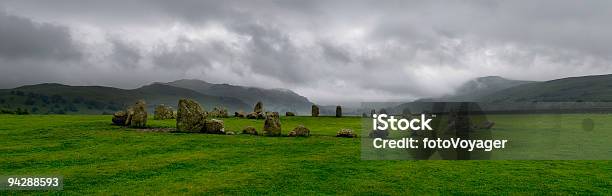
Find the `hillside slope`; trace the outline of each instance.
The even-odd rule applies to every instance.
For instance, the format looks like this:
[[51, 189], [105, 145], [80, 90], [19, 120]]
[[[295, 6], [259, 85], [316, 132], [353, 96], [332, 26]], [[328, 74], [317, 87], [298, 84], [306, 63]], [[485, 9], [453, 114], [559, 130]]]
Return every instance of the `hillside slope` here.
[[214, 84], [199, 80], [179, 80], [167, 83], [169, 85], [193, 90], [200, 93], [215, 96], [234, 97], [250, 105], [254, 105], [258, 101], [263, 101], [265, 110], [274, 111], [278, 111], [282, 113], [287, 111], [296, 112], [303, 114], [309, 113], [312, 103], [306, 98], [290, 90], [284, 89], [265, 89], [261, 88], [240, 86], [225, 84]]
[[509, 88], [526, 84], [534, 83], [534, 81], [530, 81], [514, 80], [508, 79], [498, 76], [488, 76], [484, 77], [479, 77], [464, 83], [460, 87], [456, 89], [454, 94], [441, 97], [437, 98], [429, 98], [417, 100], [420, 101], [478, 101], [483, 97], [496, 92], [504, 90]]
[[218, 105], [226, 107], [232, 111], [245, 109], [251, 107], [238, 99], [206, 95], [187, 89], [156, 83], [139, 88], [130, 90], [109, 87], [97, 86], [72, 86], [48, 83], [48, 84], [29, 85], [11, 89], [0, 90], [0, 108], [8, 110], [13, 110], [17, 108], [26, 109], [32, 113], [39, 113], [43, 114], [52, 113], [60, 114], [69, 113], [95, 114], [106, 113], [111, 113], [122, 109], [140, 99], [144, 99], [147, 103], [149, 112], [153, 112], [154, 105], [163, 104], [170, 105], [176, 108], [179, 98], [189, 98], [197, 100], [207, 109]]
[[489, 94], [478, 99], [478, 101], [485, 102], [612, 102], [612, 75], [595, 75], [593, 76], [572, 77], [541, 82], [531, 83], [517, 86], [509, 88]]

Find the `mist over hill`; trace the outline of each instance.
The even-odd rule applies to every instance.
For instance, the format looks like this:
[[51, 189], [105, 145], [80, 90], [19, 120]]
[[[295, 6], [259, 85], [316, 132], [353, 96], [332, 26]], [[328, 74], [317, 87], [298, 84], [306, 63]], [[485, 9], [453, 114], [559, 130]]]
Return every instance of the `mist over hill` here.
[[122, 109], [140, 99], [145, 99], [150, 113], [156, 105], [165, 104], [176, 108], [179, 98], [190, 98], [196, 100], [208, 110], [216, 106], [226, 107], [230, 112], [237, 111], [252, 111], [254, 104], [258, 101], [263, 101], [265, 110], [283, 112], [290, 111], [305, 114], [309, 113], [312, 103], [306, 98], [292, 91], [284, 89], [266, 89], [225, 84], [214, 84], [199, 80], [179, 80], [169, 83], [155, 83], [134, 89], [123, 89], [100, 86], [73, 86], [51, 83], [24, 86], [16, 88], [0, 90], [0, 108], [9, 111], [14, 111], [18, 108], [32, 113], [49, 114], [56, 114], [77, 113], [90, 114], [111, 113]]
[[530, 81], [514, 80], [508, 79], [498, 76], [487, 76], [483, 77], [475, 78], [471, 80], [466, 82], [456, 89], [454, 94], [448, 95], [443, 96], [438, 98], [427, 98], [416, 100], [419, 101], [446, 101], [450, 102], [457, 101], [478, 101], [482, 98], [486, 96], [494, 93], [500, 91], [513, 87], [521, 85], [526, 84], [534, 83], [534, 81]]
[[190, 80], [184, 79], [166, 83], [167, 84], [173, 86], [192, 90], [204, 94], [215, 96], [233, 97], [238, 99], [245, 103], [252, 105], [259, 101], [263, 102], [265, 110], [276, 111], [283, 113], [287, 111], [296, 112], [299, 114], [309, 114], [312, 103], [307, 98], [287, 89], [266, 89], [262, 88], [241, 86], [226, 84], [214, 84], [199, 80]]
[[478, 101], [483, 102], [612, 102], [612, 75], [608, 74], [609, 75], [598, 75], [575, 77], [571, 77], [553, 80], [541, 82], [537, 82], [516, 86], [492, 93], [486, 95], [479, 98]]
[[152, 112], [154, 107], [159, 104], [163, 104], [170, 105], [176, 108], [179, 98], [190, 98], [196, 100], [208, 110], [215, 106], [223, 106], [232, 111], [243, 110], [252, 107], [237, 98], [206, 95], [191, 90], [158, 83], [148, 85], [135, 89], [128, 90], [110, 87], [96, 86], [72, 86], [50, 83], [45, 84], [31, 85], [10, 89], [0, 90], [0, 108], [5, 110], [26, 109], [31, 113], [50, 114], [66, 114], [72, 113], [89, 114], [112, 113], [122, 109], [140, 99], [144, 99], [147, 103], [149, 112]]
[[[309, 115], [312, 103], [305, 97], [287, 89], [267, 89], [224, 84], [214, 84], [199, 80], [178, 80], [173, 82], [163, 83], [155, 83], [134, 89], [124, 89], [100, 86], [73, 86], [51, 83], [24, 86], [16, 88], [0, 90], [0, 109], [7, 111], [23, 110], [31, 113], [46, 114], [68, 114], [72, 113], [91, 114], [111, 113], [122, 109], [140, 99], [145, 99], [151, 113], [155, 105], [164, 104], [176, 107], [179, 98], [189, 98], [197, 100], [208, 110], [216, 106], [226, 107], [230, 112], [237, 111], [251, 111], [256, 101], [262, 101], [266, 111], [277, 111], [283, 113], [287, 111], [296, 112], [300, 115]], [[540, 82], [530, 81], [511, 80], [496, 76], [483, 77], [468, 81], [457, 89], [456, 94], [435, 98], [419, 99], [414, 102], [478, 102], [484, 106], [498, 110], [511, 110], [548, 107], [552, 108], [557, 107], [579, 108], [587, 102], [592, 106], [594, 102], [599, 103], [612, 102], [612, 75], [595, 75], [593, 76], [572, 77]], [[369, 113], [370, 108], [359, 108], [343, 107], [343, 114], [348, 115], [359, 115], [363, 113]], [[335, 106], [321, 106], [321, 115], [333, 115], [335, 111]], [[393, 107], [386, 107], [387, 110], [394, 111]], [[599, 108], [607, 109], [607, 105]], [[556, 104], [562, 102], [563, 106]]]
[[465, 83], [456, 90], [457, 93], [437, 98], [428, 98], [416, 100], [421, 102], [434, 101], [463, 102], [494, 102], [498, 103], [503, 102], [612, 102], [612, 75], [596, 75], [564, 78], [547, 81], [529, 81], [511, 80], [496, 76], [491, 76], [476, 78]]
[[404, 108], [408, 108], [413, 112], [431, 111], [433, 106], [436, 102], [477, 102], [481, 110], [489, 112], [511, 113], [558, 112], [607, 112], [612, 111], [612, 75], [593, 75], [589, 76], [571, 77], [539, 82], [510, 80], [499, 77], [487, 77], [477, 78], [464, 84], [457, 90], [458, 94], [436, 98], [421, 99], [411, 103], [406, 103], [395, 107], [385, 108], [393, 113], [400, 113]]

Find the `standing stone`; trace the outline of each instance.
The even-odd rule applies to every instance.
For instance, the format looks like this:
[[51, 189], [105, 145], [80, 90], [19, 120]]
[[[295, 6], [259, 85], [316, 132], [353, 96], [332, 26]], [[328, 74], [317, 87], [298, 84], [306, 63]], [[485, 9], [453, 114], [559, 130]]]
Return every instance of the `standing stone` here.
[[266, 136], [280, 136], [281, 134], [281, 125], [278, 113], [276, 112], [274, 112], [267, 115], [266, 116], [264, 124], [263, 133]]
[[214, 107], [212, 111], [208, 113], [208, 115], [207, 116], [215, 118], [226, 118], [228, 117], [228, 113], [226, 108], [218, 106], [216, 107]]
[[242, 111], [238, 112], [235, 112], [234, 116], [238, 118], [243, 118], [247, 115]]
[[265, 115], [266, 116], [263, 112], [260, 113], [252, 112], [248, 114], [247, 113], [246, 118], [251, 119], [265, 119]]
[[311, 114], [312, 112], [312, 117], [318, 117], [319, 115], [319, 107], [315, 105], [312, 105], [312, 109]]
[[204, 127], [205, 114], [200, 104], [193, 100], [189, 99], [180, 99], [178, 104], [177, 117], [177, 130], [185, 132], [200, 132]]
[[129, 126], [138, 128], [142, 128], [146, 127], [147, 116], [146, 107], [146, 102], [143, 100], [138, 100], [135, 105], [131, 106], [128, 113], [128, 117], [129, 121], [127, 122]]
[[132, 106], [129, 106], [126, 110], [126, 115], [127, 115], [124, 126], [130, 126], [131, 120], [134, 114], [134, 110], [133, 110]]
[[310, 130], [304, 126], [303, 125], [299, 125], [299, 126], [293, 129], [288, 135], [290, 137], [306, 137], [310, 136]]
[[205, 119], [204, 122], [204, 128], [202, 131], [203, 133], [216, 134], [223, 134], [225, 133], [224, 128], [224, 124], [222, 120], [212, 119]]
[[164, 105], [165, 104], [161, 104], [155, 107], [154, 118], [155, 120], [174, 119], [175, 117], [172, 107]]
[[[257, 119], [265, 119], [266, 115], [262, 112], [261, 113], [257, 113]], [[278, 113], [275, 114], [278, 116]]]
[[126, 123], [127, 117], [127, 113], [124, 111], [119, 111], [115, 113], [114, 114], [112, 120], [113, 124], [116, 125], [125, 125]]
[[286, 116], [294, 116], [296, 115], [292, 112], [286, 112]]
[[336, 137], [340, 137], [353, 138], [358, 136], [354, 133], [354, 131], [350, 129], [349, 129], [341, 129], [341, 130], [337, 132]]
[[246, 118], [251, 119], [257, 119], [257, 113], [253, 112], [248, 114], [247, 113]]
[[341, 106], [338, 105], [336, 108], [336, 117], [342, 117], [342, 110]]
[[257, 130], [253, 127], [252, 126], [248, 126], [246, 127], [242, 130], [242, 134], [258, 135], [258, 134]]
[[263, 111], [263, 105], [261, 101], [260, 101], [258, 102], [257, 102], [254, 108], [254, 112], [257, 113], [262, 113]]

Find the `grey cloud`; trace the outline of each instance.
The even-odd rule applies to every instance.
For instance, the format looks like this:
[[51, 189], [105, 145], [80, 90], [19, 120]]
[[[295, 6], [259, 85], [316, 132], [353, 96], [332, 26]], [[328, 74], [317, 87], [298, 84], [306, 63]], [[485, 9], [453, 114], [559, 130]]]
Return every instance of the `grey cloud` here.
[[346, 49], [342, 48], [342, 46], [335, 45], [332, 43], [326, 42], [319, 43], [323, 50], [322, 53], [325, 54], [326, 58], [332, 60], [327, 62], [334, 62], [334, 61], [342, 63], [351, 63], [352, 61], [352, 57], [350, 53]]
[[250, 37], [251, 39], [247, 46], [249, 53], [245, 59], [255, 73], [266, 75], [278, 78], [283, 81], [295, 83], [305, 83], [309, 77], [308, 65], [304, 65], [303, 58], [308, 53], [300, 51], [289, 39], [288, 35], [284, 34], [281, 30], [267, 26], [252, 24], [242, 25], [233, 28], [239, 33]]
[[[120, 1], [116, 0], [102, 1], [59, 0], [55, 1], [0, 1], [0, 5], [18, 16], [0, 15], [0, 25], [13, 27], [0, 29], [0, 59], [46, 58], [70, 60], [79, 57], [89, 57], [95, 52], [78, 49], [79, 41], [90, 43], [85, 40], [71, 40], [69, 29], [98, 28], [114, 36], [105, 40], [111, 46], [109, 55], [100, 60], [86, 59], [83, 64], [96, 67], [100, 70], [117, 68], [150, 75], [149, 79], [144, 76], [133, 80], [116, 75], [100, 76], [97, 80], [108, 78], [124, 82], [112, 85], [154, 82], [158, 77], [170, 80], [185, 77], [207, 79], [213, 78], [219, 82], [299, 89], [312, 99], [332, 102], [346, 99], [344, 95], [368, 98], [417, 98], [447, 93], [460, 83], [474, 77], [489, 75], [500, 75], [517, 79], [542, 80], [612, 71], [612, 26], [608, 25], [612, 12], [612, 1], [577, 2], [568, 0], [554, 1], [444, 1], [432, 0], [396, 1], [261, 1], [257, 0], [215, 1], [188, 0], [184, 1], [146, 0]], [[198, 31], [212, 25], [223, 30], [220, 36]], [[146, 37], [167, 32], [174, 37]], [[36, 71], [12, 67], [13, 73]], [[172, 31], [177, 26], [186, 26], [196, 30], [182, 29]], [[49, 67], [61, 64], [51, 61], [44, 61]], [[12, 63], [4, 60], [1, 65], [5, 67]], [[80, 64], [83, 60], [74, 60], [73, 64]], [[69, 82], [70, 78], [55, 76]], [[87, 45], [94, 48], [102, 48], [95, 45]]]
[[217, 61], [225, 63], [229, 62], [231, 57], [231, 52], [221, 40], [217, 40], [210, 42], [206, 42], [190, 39], [185, 37], [181, 37], [176, 42], [174, 46], [170, 46], [167, 44], [158, 44], [153, 51], [153, 61], [155, 65], [168, 69], [187, 69], [195, 67], [211, 67], [213, 61]]
[[116, 63], [116, 65], [126, 67], [135, 68], [139, 63], [142, 58], [141, 52], [139, 48], [132, 43], [129, 43], [116, 37], [111, 36], [108, 40], [112, 45], [112, 52], [110, 57], [112, 61]]
[[30, 59], [43, 59], [62, 60], [77, 59], [82, 57], [78, 47], [73, 41], [67, 27], [45, 23], [37, 23], [25, 18], [10, 15], [4, 12], [0, 11], [0, 43], [0, 58], [11, 60]]

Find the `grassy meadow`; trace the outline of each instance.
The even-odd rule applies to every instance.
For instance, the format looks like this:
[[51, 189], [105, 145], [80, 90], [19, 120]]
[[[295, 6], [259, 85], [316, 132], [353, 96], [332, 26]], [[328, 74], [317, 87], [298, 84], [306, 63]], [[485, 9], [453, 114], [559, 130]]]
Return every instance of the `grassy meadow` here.
[[[312, 136], [308, 138], [266, 137], [247, 135], [223, 135], [172, 133], [163, 131], [176, 126], [174, 120], [149, 120], [148, 125], [153, 128], [144, 130], [112, 126], [110, 122], [111, 116], [101, 115], [0, 115], [0, 175], [62, 175], [64, 179], [64, 191], [0, 191], [0, 194], [12, 193], [103, 194], [196, 194], [200, 193], [219, 194], [276, 194], [280, 195], [327, 194], [381, 194], [385, 195], [441, 193], [446, 194], [585, 194], [612, 195], [612, 161], [400, 161], [360, 160], [360, 138], [335, 138], [336, 132], [342, 128], [349, 128], [361, 132], [361, 119], [357, 117], [281, 117], [284, 135], [301, 123], [310, 129]], [[510, 127], [518, 123], [547, 123], [546, 119], [559, 120], [539, 115], [493, 115], [489, 117], [500, 127]], [[263, 120], [226, 118], [225, 122], [226, 130], [238, 132], [250, 124], [260, 131], [263, 126]], [[612, 115], [588, 115], [595, 123], [595, 131], [612, 130]], [[579, 125], [584, 116], [570, 116], [563, 122]]]

